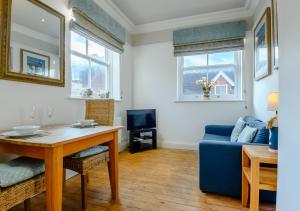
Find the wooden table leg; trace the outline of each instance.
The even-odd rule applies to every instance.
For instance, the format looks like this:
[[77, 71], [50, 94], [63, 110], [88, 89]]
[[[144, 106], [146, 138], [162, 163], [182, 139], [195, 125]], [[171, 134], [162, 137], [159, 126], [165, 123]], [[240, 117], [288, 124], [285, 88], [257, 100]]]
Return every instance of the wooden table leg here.
[[243, 167], [250, 167], [250, 161], [247, 155], [243, 150], [242, 152], [242, 205], [243, 207], [247, 207], [248, 203], [249, 195], [249, 183], [244, 173], [243, 172]]
[[108, 163], [110, 171], [109, 169], [110, 182], [111, 186], [112, 199], [118, 200], [119, 196], [119, 184], [118, 165], [118, 131], [116, 132], [114, 132], [114, 140], [110, 141], [108, 145], [109, 145], [109, 163]]
[[45, 165], [46, 169], [45, 173], [46, 179], [46, 193], [47, 211], [61, 211], [62, 209], [62, 188], [63, 180], [62, 182], [63, 174], [63, 151], [62, 147], [56, 147], [54, 148], [46, 148], [45, 151]]
[[250, 211], [258, 211], [259, 209], [259, 176], [260, 164], [256, 159], [252, 159], [251, 162], [251, 180], [250, 197]]

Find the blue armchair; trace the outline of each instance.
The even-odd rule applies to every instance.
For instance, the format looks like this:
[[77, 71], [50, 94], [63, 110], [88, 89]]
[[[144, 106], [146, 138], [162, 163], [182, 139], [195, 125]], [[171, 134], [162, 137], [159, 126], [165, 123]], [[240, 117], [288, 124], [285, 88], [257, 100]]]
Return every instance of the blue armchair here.
[[[230, 142], [230, 137], [234, 126], [212, 125], [208, 125], [205, 129], [205, 134], [199, 145], [199, 181], [200, 189], [204, 192], [214, 193], [236, 197], [241, 197], [241, 173], [242, 147], [243, 143], [234, 142]], [[262, 145], [267, 145], [269, 141], [269, 132], [266, 127], [265, 123], [252, 117], [245, 117], [244, 120], [248, 126], [258, 128], [258, 131], [251, 144]], [[276, 202], [276, 193], [272, 192], [262, 191], [260, 197], [263, 201]]]

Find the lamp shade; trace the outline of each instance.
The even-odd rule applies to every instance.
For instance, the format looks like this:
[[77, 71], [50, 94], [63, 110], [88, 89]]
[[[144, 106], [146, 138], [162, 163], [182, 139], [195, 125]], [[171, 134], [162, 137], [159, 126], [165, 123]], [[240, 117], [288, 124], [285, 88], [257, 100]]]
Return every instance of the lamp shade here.
[[279, 99], [279, 93], [277, 92], [273, 92], [269, 94], [268, 99], [268, 110], [271, 111], [278, 111]]

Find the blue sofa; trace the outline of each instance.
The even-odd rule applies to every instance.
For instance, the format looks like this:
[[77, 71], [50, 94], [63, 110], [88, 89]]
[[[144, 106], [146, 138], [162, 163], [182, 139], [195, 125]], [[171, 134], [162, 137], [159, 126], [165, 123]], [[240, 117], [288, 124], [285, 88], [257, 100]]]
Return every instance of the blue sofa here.
[[[234, 142], [230, 142], [230, 137], [234, 126], [216, 125], [208, 125], [205, 129], [205, 134], [199, 145], [199, 181], [200, 189], [204, 192], [214, 193], [236, 197], [241, 197], [241, 177], [242, 143]], [[263, 122], [251, 116], [246, 116], [244, 120], [248, 126], [258, 128], [258, 131], [251, 144], [262, 145], [267, 145], [269, 142], [269, 132], [266, 128], [266, 124]], [[271, 202], [276, 202], [276, 193], [274, 192], [261, 191], [260, 196], [260, 200]]]

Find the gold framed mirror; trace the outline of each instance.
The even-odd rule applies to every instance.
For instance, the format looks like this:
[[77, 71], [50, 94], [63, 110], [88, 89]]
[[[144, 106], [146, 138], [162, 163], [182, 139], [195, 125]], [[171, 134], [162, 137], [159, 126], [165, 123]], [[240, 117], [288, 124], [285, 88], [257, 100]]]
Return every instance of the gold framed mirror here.
[[0, 44], [1, 49], [0, 66], [1, 64], [0, 75], [0, 79], [17, 81], [64, 87], [65, 83], [65, 18], [62, 14], [38, 0], [2, 0], [0, 5], [1, 15], [0, 19], [1, 23], [0, 34], [2, 40]]

